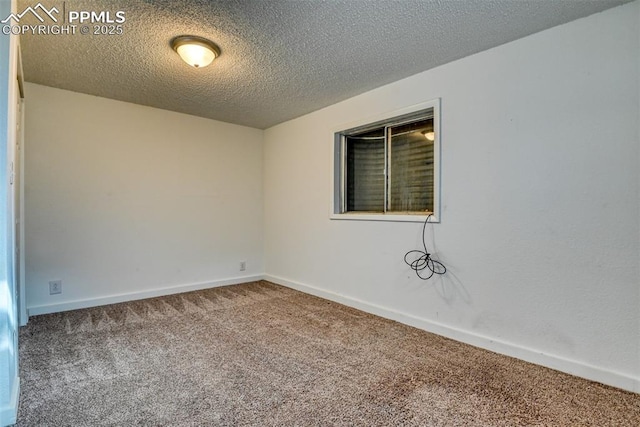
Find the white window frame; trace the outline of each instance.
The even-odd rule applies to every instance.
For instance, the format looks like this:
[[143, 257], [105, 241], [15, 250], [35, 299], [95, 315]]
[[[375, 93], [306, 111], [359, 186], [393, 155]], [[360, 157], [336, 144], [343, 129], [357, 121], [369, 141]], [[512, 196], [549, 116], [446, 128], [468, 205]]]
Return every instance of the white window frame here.
[[[429, 222], [439, 223], [441, 219], [440, 212], [440, 199], [441, 195], [440, 186], [441, 154], [440, 107], [440, 98], [396, 110], [375, 115], [342, 125], [333, 130], [331, 137], [333, 141], [333, 147], [331, 161], [331, 198], [330, 219], [337, 220], [384, 221], [409, 222], [423, 222], [430, 216]], [[393, 123], [404, 116], [408, 116], [414, 113], [433, 108], [433, 123], [435, 136], [434, 141], [434, 181], [433, 214], [419, 213], [411, 213], [403, 214], [384, 212], [377, 213], [343, 212], [345, 190], [344, 186], [345, 150], [344, 135], [358, 129], [378, 124], [382, 126], [386, 123]]]

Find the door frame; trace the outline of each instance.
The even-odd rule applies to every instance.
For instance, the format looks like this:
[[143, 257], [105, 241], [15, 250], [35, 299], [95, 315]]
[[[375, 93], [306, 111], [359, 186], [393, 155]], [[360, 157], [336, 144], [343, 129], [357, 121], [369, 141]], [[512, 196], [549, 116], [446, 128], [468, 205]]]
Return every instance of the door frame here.
[[18, 175], [18, 185], [15, 189], [17, 195], [18, 203], [15, 207], [17, 219], [19, 222], [19, 226], [16, 232], [15, 240], [16, 250], [18, 254], [15, 267], [18, 278], [17, 287], [18, 307], [18, 319], [20, 327], [26, 325], [28, 321], [28, 312], [26, 306], [25, 253], [25, 227], [24, 229], [25, 213], [24, 209], [25, 201], [24, 167], [25, 153], [25, 140], [24, 136], [25, 132], [25, 97], [23, 68], [20, 44], [18, 40], [17, 47], [17, 58], [16, 67], [18, 98], [18, 109], [16, 112], [16, 121], [19, 126], [15, 136], [15, 142], [18, 149], [16, 153], [16, 159]]

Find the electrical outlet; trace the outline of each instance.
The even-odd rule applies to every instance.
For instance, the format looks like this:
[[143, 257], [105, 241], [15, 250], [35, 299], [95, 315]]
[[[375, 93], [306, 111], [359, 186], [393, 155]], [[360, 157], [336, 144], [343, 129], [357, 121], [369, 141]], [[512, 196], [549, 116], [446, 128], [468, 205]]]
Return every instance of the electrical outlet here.
[[241, 261], [240, 264], [240, 271], [245, 271], [246, 269], [246, 261]]
[[57, 280], [53, 281], [49, 281], [49, 291], [50, 295], [59, 294], [63, 293], [62, 292], [62, 284], [61, 280]]

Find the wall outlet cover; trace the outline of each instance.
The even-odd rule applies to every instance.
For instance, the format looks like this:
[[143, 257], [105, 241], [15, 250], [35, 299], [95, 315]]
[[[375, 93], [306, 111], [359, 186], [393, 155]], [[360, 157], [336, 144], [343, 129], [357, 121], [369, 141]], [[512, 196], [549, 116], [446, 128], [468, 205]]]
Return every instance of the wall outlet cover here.
[[62, 292], [62, 284], [61, 280], [56, 280], [54, 281], [50, 281], [49, 284], [49, 291], [50, 295], [61, 294]]

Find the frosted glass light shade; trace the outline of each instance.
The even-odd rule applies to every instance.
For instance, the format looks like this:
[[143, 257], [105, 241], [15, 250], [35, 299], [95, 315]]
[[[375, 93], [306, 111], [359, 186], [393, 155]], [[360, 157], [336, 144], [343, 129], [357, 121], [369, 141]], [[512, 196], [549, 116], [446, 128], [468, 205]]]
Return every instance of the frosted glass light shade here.
[[423, 134], [427, 140], [433, 142], [435, 138], [435, 133], [432, 131], [426, 131], [428, 132], [423, 132]]
[[205, 67], [211, 63], [216, 57], [220, 55], [220, 50], [214, 43], [204, 38], [193, 36], [180, 36], [173, 39], [171, 43], [172, 47], [186, 63], [196, 68], [200, 68]]

